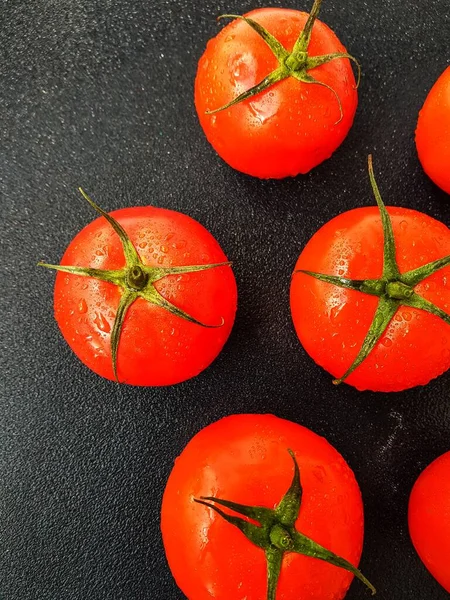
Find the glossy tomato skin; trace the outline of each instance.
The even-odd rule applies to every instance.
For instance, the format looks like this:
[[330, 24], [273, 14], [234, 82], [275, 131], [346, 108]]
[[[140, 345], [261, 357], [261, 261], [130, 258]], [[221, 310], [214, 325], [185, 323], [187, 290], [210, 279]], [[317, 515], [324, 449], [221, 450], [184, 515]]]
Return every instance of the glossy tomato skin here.
[[[333, 93], [322, 86], [302, 83], [290, 76], [256, 96], [214, 115], [206, 115], [206, 111], [220, 107], [261, 81], [278, 66], [278, 61], [264, 41], [243, 20], [235, 20], [222, 29], [216, 37], [209, 41], [205, 52], [199, 62], [195, 85], [195, 103], [200, 123], [209, 141], [220, 156], [232, 167], [247, 174], [262, 178], [281, 178], [307, 172], [331, 156], [345, 138], [353, 122], [357, 104], [357, 94], [354, 75], [348, 59], [337, 59], [308, 72], [315, 78], [333, 87], [342, 102], [343, 118], [338, 124], [340, 117], [339, 105]], [[265, 27], [290, 51], [307, 20], [307, 13], [280, 8], [263, 8], [246, 14]], [[309, 48], [310, 56], [346, 51], [334, 33], [322, 22], [316, 20]]]
[[[255, 546], [237, 529], [211, 510], [192, 501], [202, 496], [212, 496], [245, 504], [274, 508], [288, 489], [293, 475], [293, 465], [288, 449], [294, 452], [300, 468], [303, 491], [303, 498], [296, 529], [357, 565], [361, 554], [363, 538], [363, 509], [360, 491], [353, 473], [342, 457], [326, 440], [300, 425], [269, 415], [235, 415], [223, 419], [203, 429], [191, 440], [176, 461], [163, 494], [161, 527], [166, 554], [171, 570], [178, 585], [189, 600], [263, 600], [267, 595], [266, 564], [263, 550]], [[352, 580], [352, 574], [321, 561], [291, 553], [285, 554], [277, 594], [277, 600], [339, 600], [343, 598]]]
[[419, 114], [416, 132], [416, 145], [420, 161], [425, 171], [435, 184], [450, 194], [450, 67], [447, 67], [431, 89]]
[[[293, 275], [290, 296], [292, 317], [297, 334], [304, 348], [315, 361], [335, 377], [342, 376], [353, 362], [371, 325], [378, 301], [376, 297], [337, 287], [301, 273]], [[362, 364], [345, 381], [360, 390], [398, 391], [427, 383], [450, 367], [450, 327], [437, 317], [416, 309], [400, 307], [380, 341]], [[356, 209], [340, 214], [318, 230], [305, 247], [296, 263], [295, 270], [302, 269], [356, 279], [380, 278], [382, 274], [383, 256], [383, 236], [379, 210], [375, 207]], [[400, 273], [406, 272], [427, 263], [450, 254], [450, 231], [444, 224], [422, 213], [410, 209], [389, 207], [388, 212], [392, 221]], [[450, 313], [450, 266], [439, 271], [416, 286], [415, 291], [445, 311]]]
[[[211, 329], [190, 323], [140, 298], [132, 305], [125, 318], [118, 350], [118, 380], [133, 385], [159, 386], [178, 383], [196, 375], [208, 366], [220, 352], [230, 333], [234, 321], [237, 298], [236, 284], [231, 267], [227, 266], [199, 272], [168, 276], [155, 284], [160, 293], [169, 301], [206, 324], [220, 324], [223, 318], [224, 326]], [[56, 278], [54, 298], [55, 317], [66, 341], [84, 364], [103, 377], [114, 379], [111, 354], [111, 333], [120, 297], [120, 289], [112, 284], [85, 277], [59, 272]], [[190, 217], [174, 211], [151, 207], [134, 207], [114, 211], [110, 214], [123, 226], [145, 265], [166, 267], [226, 262], [227, 258], [214, 238], [204, 227]], [[122, 269], [125, 263], [123, 251], [119, 238], [107, 221], [102, 216], [88, 225], [74, 237], [63, 256], [61, 264], [104, 269]]]
[[412, 490], [409, 503], [408, 519], [411, 538], [417, 552], [427, 568], [435, 578], [449, 593], [450, 590], [450, 451], [438, 458], [421, 473]]

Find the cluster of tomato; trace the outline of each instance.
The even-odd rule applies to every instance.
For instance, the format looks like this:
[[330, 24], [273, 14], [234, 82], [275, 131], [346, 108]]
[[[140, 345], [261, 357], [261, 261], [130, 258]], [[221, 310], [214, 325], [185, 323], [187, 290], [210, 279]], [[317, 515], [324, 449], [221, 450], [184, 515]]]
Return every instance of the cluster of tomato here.
[[[342, 457], [327, 442], [302, 426], [266, 415], [239, 415], [214, 423], [194, 437], [176, 462], [165, 491], [162, 509], [162, 530], [168, 561], [179, 586], [190, 599], [246, 599], [343, 598], [354, 575], [375, 591], [356, 566], [361, 555], [363, 535], [363, 507], [357, 481]], [[223, 348], [233, 326], [237, 301], [236, 284], [231, 265], [216, 240], [203, 226], [184, 214], [153, 207], [134, 207], [106, 213], [81, 191], [100, 217], [82, 230], [69, 245], [59, 265], [40, 264], [58, 270], [55, 287], [55, 317], [66, 340], [82, 362], [103, 377], [134, 385], [171, 385], [193, 377], [209, 366]], [[369, 174], [377, 206], [343, 212], [322, 227], [305, 246], [295, 266], [290, 297], [293, 322], [302, 345], [315, 361], [335, 376], [334, 383], [345, 382], [361, 390], [394, 391], [425, 384], [450, 367], [450, 235], [447, 226], [412, 209], [384, 207], [369, 158]], [[262, 178], [278, 178], [305, 173], [330, 156], [342, 142], [352, 125], [357, 105], [357, 86], [350, 61], [356, 62], [326, 25], [316, 20], [322, 0], [316, 0], [310, 14], [291, 10], [265, 9], [238, 16], [211, 41], [199, 63], [195, 87], [195, 104], [205, 135], [221, 157], [239, 171]], [[449, 567], [432, 542], [434, 533], [448, 527], [447, 546], [450, 553], [450, 521], [440, 509], [450, 498], [450, 453], [424, 472], [413, 491], [410, 506], [410, 532], [421, 557], [439, 581], [450, 591]], [[448, 67], [431, 91], [420, 114], [416, 134], [417, 152], [427, 174], [450, 194], [450, 71]]]

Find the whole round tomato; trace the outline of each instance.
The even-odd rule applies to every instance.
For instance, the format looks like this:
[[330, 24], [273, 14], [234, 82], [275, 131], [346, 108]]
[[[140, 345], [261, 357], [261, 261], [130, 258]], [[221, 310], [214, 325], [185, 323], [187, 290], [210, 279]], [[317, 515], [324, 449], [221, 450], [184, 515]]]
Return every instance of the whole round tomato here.
[[415, 548], [428, 570], [445, 589], [450, 593], [450, 571], [449, 567], [450, 555], [450, 451], [435, 460], [421, 473], [414, 486], [410, 496], [408, 518], [410, 535]]
[[[315, 20], [321, 3], [316, 0], [308, 26], [308, 13], [277, 8], [264, 8], [249, 12], [244, 18], [254, 21], [268, 33], [264, 39], [246, 20], [236, 19], [221, 30], [217, 36], [208, 42], [206, 50], [199, 62], [195, 85], [195, 103], [200, 123], [208, 140], [220, 156], [235, 169], [260, 178], [281, 178], [307, 172], [331, 156], [345, 138], [353, 122], [357, 104], [357, 93], [355, 80], [346, 50], [334, 33], [323, 23]], [[261, 82], [259, 91], [228, 108], [211, 113], [254, 88]]]
[[[279, 562], [276, 554], [279, 548], [273, 534], [279, 532], [279, 517], [292, 538], [305, 536], [325, 552], [336, 553], [354, 565], [359, 563], [363, 540], [363, 508], [360, 491], [352, 471], [339, 453], [323, 438], [298, 424], [269, 415], [235, 415], [223, 419], [205, 428], [192, 438], [176, 461], [167, 483], [162, 501], [161, 526], [164, 545], [169, 566], [178, 585], [189, 600], [258, 600], [343, 599], [354, 576], [347, 570], [293, 550], [280, 553]], [[358, 571], [358, 576], [374, 591], [372, 587]], [[272, 584], [267, 582], [269, 568], [272, 575]], [[250, 540], [256, 534], [259, 545]], [[300, 468], [297, 474], [292, 460]]]
[[55, 317], [65, 339], [82, 362], [101, 376], [134, 385], [157, 386], [175, 384], [197, 375], [216, 358], [230, 334], [235, 316], [237, 296], [235, 279], [226, 257], [214, 237], [201, 225], [190, 217], [175, 211], [147, 206], [121, 209], [100, 217], [88, 225], [76, 235], [66, 250], [59, 266], [44, 265], [58, 269], [54, 293]]
[[434, 183], [450, 194], [450, 75], [450, 65], [438, 79], [431, 89], [419, 114], [416, 132], [416, 144], [419, 158], [424, 170]]
[[[386, 249], [386, 237], [379, 209], [372, 207], [354, 209], [339, 215], [320, 228], [307, 244], [298, 259], [292, 280], [290, 295], [292, 317], [297, 334], [304, 348], [316, 362], [339, 379], [335, 383], [345, 382], [361, 390], [397, 391], [425, 384], [448, 369], [450, 364], [450, 266], [450, 231], [444, 224], [422, 213], [406, 208], [386, 207], [380, 205], [393, 233], [393, 243]], [[389, 252], [389, 260], [382, 258]]]

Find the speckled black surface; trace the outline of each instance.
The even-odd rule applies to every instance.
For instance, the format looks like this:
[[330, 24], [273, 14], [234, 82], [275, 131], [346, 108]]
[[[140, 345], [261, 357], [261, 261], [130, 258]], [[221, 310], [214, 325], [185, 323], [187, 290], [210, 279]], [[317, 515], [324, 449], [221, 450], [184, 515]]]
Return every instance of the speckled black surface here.
[[[0, 22], [1, 156], [0, 250], [1, 254], [0, 337], [0, 599], [5, 600], [178, 600], [182, 598], [167, 568], [159, 532], [159, 510], [163, 488], [175, 457], [196, 431], [227, 413], [270, 411], [308, 426], [335, 445], [354, 469], [365, 500], [366, 532], [362, 569], [378, 588], [380, 598], [388, 600], [443, 600], [448, 596], [424, 569], [409, 541], [406, 516], [409, 490], [423, 466], [450, 447], [449, 372], [422, 389], [391, 395], [359, 393], [347, 386], [333, 387], [329, 377], [309, 359], [299, 345], [290, 320], [288, 297], [290, 273], [301, 248], [320, 225], [341, 211], [373, 202], [366, 173], [366, 155], [373, 151], [380, 188], [387, 203], [410, 206], [449, 223], [449, 199], [425, 177], [416, 158], [413, 135], [417, 113], [429, 88], [448, 63], [448, 0], [325, 1], [322, 16], [364, 66], [360, 103], [353, 129], [334, 157], [304, 178], [266, 183], [233, 172], [213, 153], [198, 125], [192, 101], [196, 63], [208, 39], [218, 31], [215, 16], [225, 11], [243, 12], [259, 5], [248, 1], [66, 0], [3, 1]], [[81, 184], [107, 209], [150, 203], [187, 212], [211, 230], [234, 263], [240, 294], [236, 326], [220, 358], [198, 378], [170, 389], [136, 389], [105, 382], [82, 365], [63, 341], [52, 315], [53, 275], [35, 267], [37, 259], [57, 260], [74, 234], [94, 216], [74, 190]], [[348, 600], [367, 597], [360, 584], [353, 583]], [[285, 6], [307, 9], [308, 5], [288, 2]]]

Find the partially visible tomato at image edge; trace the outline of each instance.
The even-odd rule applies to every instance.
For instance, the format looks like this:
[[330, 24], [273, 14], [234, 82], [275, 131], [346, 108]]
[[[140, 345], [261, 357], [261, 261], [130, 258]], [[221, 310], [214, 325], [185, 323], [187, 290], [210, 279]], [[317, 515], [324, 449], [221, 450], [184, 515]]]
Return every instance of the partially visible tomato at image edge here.
[[419, 158], [424, 170], [434, 183], [450, 195], [450, 65], [445, 70], [436, 81], [430, 91], [419, 114], [416, 132], [416, 145]]
[[[112, 351], [112, 338], [119, 305], [125, 293], [132, 295], [136, 291], [136, 299], [127, 309], [121, 329], [117, 352], [117, 381], [135, 385], [168, 385], [180, 382], [196, 375], [207, 367], [219, 354], [232, 329], [236, 310], [237, 294], [235, 278], [225, 255], [212, 235], [195, 220], [179, 212], [148, 206], [127, 208], [114, 211], [110, 214], [125, 231], [144, 266], [154, 273], [166, 269], [168, 274], [160, 273], [161, 277], [152, 285], [150, 281], [144, 285], [142, 292], [148, 292], [162, 307], [139, 297], [140, 291], [129, 286], [123, 246], [117, 233], [104, 217], [97, 218], [78, 233], [69, 245], [57, 269], [66, 265], [107, 271], [124, 269], [125, 281], [123, 291], [118, 285], [97, 279], [64, 272], [57, 272], [54, 295], [55, 317], [65, 339], [81, 361], [98, 374], [109, 379], [115, 379]], [[194, 272], [169, 272], [190, 265], [205, 265], [205, 269]], [[204, 325], [189, 321], [175, 313], [179, 309]], [[225, 265], [212, 268], [206, 266], [215, 263]]]
[[412, 490], [409, 502], [408, 519], [410, 535], [415, 548], [419, 556], [429, 571], [442, 586], [450, 593], [450, 450], [436, 459], [420, 474]]

